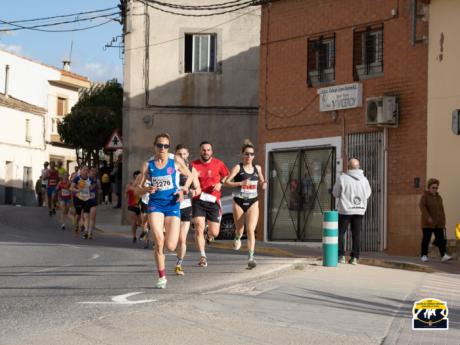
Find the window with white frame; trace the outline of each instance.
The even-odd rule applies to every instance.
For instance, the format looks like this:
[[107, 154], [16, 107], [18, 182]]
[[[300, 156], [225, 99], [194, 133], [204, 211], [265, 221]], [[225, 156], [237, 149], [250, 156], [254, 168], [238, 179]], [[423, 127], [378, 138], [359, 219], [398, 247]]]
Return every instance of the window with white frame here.
[[216, 39], [216, 34], [185, 34], [184, 65], [184, 73], [197, 73], [216, 72], [216, 58], [217, 54]]
[[307, 46], [307, 68], [308, 72], [307, 79], [307, 83], [309, 87], [315, 87], [327, 84], [335, 83], [335, 34], [325, 37], [323, 36], [315, 38], [309, 38]]
[[363, 30], [356, 30], [354, 34], [354, 54], [353, 58], [354, 62], [354, 79], [359, 80], [368, 79], [372, 77], [383, 75], [384, 59], [383, 48], [384, 50], [383, 31], [383, 25], [380, 25], [372, 27], [368, 27]]

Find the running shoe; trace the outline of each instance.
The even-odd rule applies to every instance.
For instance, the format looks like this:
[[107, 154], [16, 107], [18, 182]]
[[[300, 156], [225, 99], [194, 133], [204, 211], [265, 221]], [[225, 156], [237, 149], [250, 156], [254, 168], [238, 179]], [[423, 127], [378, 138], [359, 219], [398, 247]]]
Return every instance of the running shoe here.
[[254, 258], [250, 258], [248, 261], [248, 268], [251, 269], [255, 268], [257, 265], [257, 264]]
[[445, 262], [453, 259], [452, 258], [450, 255], [446, 254], [445, 253], [441, 260], [443, 262]]
[[421, 261], [424, 262], [428, 262], [429, 260], [427, 256], [425, 255], [424, 254], [421, 258]]
[[162, 277], [160, 278], [159, 278], [155, 286], [155, 288], [160, 289], [165, 289], [166, 287], [167, 281], [166, 277]]
[[356, 265], [358, 264], [358, 259], [353, 257], [351, 259], [350, 257], [349, 264]]
[[147, 235], [147, 231], [144, 231], [140, 234], [139, 239], [140, 240], [145, 239], [143, 238]]
[[241, 240], [240, 238], [236, 238], [235, 236], [233, 243], [233, 249], [235, 250], [239, 250], [241, 247]]
[[338, 262], [338, 263], [342, 264], [346, 264], [346, 260], [345, 256], [340, 256]]
[[65, 230], [66, 229], [65, 224], [62, 224], [61, 226], [61, 230]]
[[88, 239], [91, 240], [93, 239], [92, 233], [88, 235]]
[[175, 274], [178, 275], [183, 276], [185, 274], [181, 266], [179, 265], [178, 264], [175, 268]]
[[205, 256], [201, 256], [199, 261], [198, 266], [203, 267], [207, 267], [207, 258]]
[[149, 247], [149, 240], [146, 240], [146, 241], [143, 248], [146, 249], [150, 248]]
[[84, 239], [88, 239], [88, 234], [89, 233], [85, 232], [82, 237]]

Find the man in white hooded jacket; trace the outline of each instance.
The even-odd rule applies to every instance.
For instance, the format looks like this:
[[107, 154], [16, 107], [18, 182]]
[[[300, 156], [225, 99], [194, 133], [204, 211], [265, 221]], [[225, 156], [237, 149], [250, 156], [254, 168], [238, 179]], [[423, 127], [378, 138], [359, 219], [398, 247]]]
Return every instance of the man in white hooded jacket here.
[[349, 264], [357, 264], [359, 259], [360, 249], [360, 235], [362, 227], [364, 214], [365, 214], [368, 200], [371, 194], [371, 188], [369, 182], [360, 168], [360, 164], [357, 159], [353, 158], [348, 161], [348, 172], [342, 174], [338, 177], [333, 189], [333, 196], [338, 199], [337, 207], [339, 214], [339, 263], [346, 263], [344, 249], [345, 235], [350, 225], [352, 235], [352, 250]]

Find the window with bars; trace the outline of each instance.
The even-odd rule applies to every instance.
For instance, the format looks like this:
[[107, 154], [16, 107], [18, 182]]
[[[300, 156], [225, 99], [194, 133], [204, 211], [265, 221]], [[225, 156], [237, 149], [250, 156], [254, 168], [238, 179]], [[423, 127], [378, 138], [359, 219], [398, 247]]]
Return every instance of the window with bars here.
[[329, 84], [335, 82], [335, 35], [327, 37], [320, 36], [322, 37], [312, 39], [308, 39], [307, 65], [308, 75], [307, 82], [309, 87], [313, 87], [325, 84]]
[[368, 27], [364, 30], [358, 30], [354, 32], [354, 43], [353, 62], [354, 80], [362, 80], [383, 75], [383, 70], [384, 66], [383, 59], [384, 58], [383, 51], [384, 47], [383, 42], [383, 25], [373, 27]]
[[197, 73], [216, 72], [216, 47], [216, 34], [185, 34], [185, 48], [184, 50], [185, 54], [184, 58], [185, 64], [184, 73]]

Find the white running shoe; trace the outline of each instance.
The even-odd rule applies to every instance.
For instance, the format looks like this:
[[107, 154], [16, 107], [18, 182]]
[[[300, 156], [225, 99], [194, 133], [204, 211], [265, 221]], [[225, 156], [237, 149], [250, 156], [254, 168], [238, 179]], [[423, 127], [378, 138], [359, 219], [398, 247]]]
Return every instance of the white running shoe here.
[[424, 262], [428, 262], [429, 260], [427, 256], [425, 255], [424, 254], [421, 258], [421, 261]]
[[241, 247], [241, 240], [240, 238], [236, 238], [236, 236], [233, 242], [233, 249], [235, 250], [239, 250]]
[[446, 254], [445, 253], [441, 260], [443, 262], [445, 262], [453, 259], [452, 258], [450, 255]]
[[160, 278], [159, 278], [156, 284], [155, 288], [160, 289], [165, 289], [166, 287], [167, 281], [166, 277], [162, 277]]

